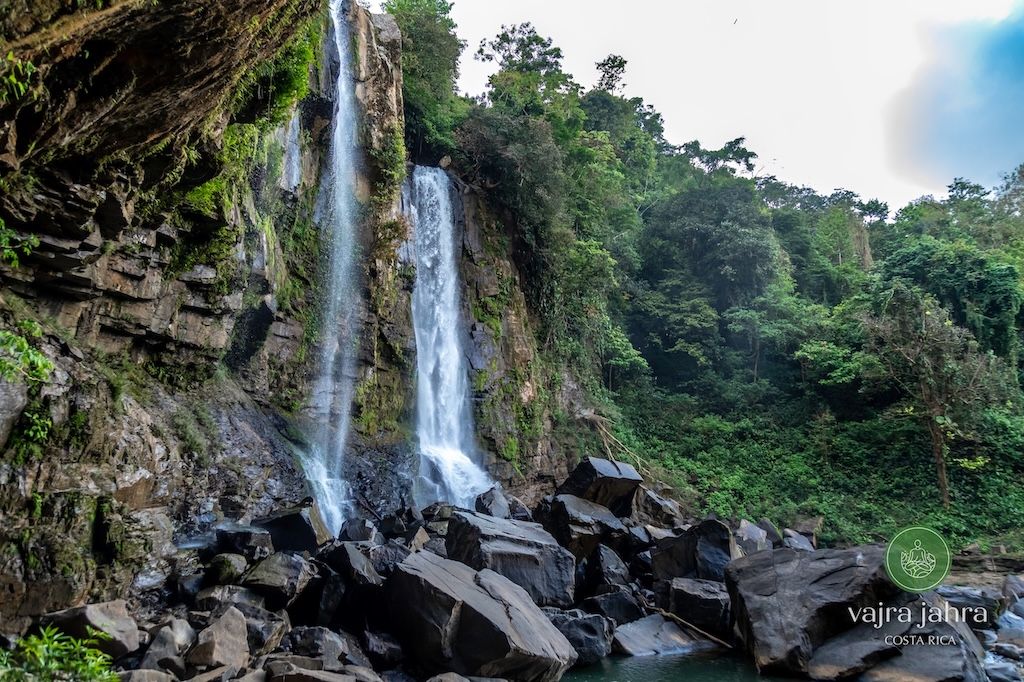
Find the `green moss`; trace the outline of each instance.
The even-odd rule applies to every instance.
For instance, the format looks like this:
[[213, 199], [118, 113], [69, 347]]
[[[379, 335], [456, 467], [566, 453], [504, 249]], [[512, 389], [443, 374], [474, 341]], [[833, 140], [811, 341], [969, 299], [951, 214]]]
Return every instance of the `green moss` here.
[[406, 151], [404, 139], [404, 133], [400, 125], [394, 124], [386, 133], [380, 146], [369, 150], [369, 155], [372, 161], [375, 173], [373, 201], [378, 204], [386, 204], [391, 202], [397, 195], [406, 174]]
[[15, 464], [23, 464], [29, 460], [40, 457], [43, 451], [43, 447], [49, 440], [53, 425], [49, 411], [42, 399], [36, 398], [29, 402], [19, 418], [12, 431], [7, 444], [8, 448], [13, 454]]
[[500, 454], [503, 459], [512, 462], [517, 462], [519, 453], [519, 442], [517, 438], [513, 436], [506, 439], [501, 448]]

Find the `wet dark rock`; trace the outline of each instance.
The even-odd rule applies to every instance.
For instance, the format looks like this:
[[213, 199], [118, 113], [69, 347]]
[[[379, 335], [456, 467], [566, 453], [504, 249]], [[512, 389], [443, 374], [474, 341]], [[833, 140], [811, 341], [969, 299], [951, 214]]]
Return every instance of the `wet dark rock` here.
[[1024, 599], [1024, 575], [1008, 575], [1004, 580], [1002, 588], [1002, 592], [1008, 603], [1012, 604], [1021, 599]]
[[118, 678], [120, 682], [174, 682], [177, 678], [166, 672], [150, 669], [138, 669], [118, 673]]
[[343, 541], [358, 541], [369, 542], [372, 544], [379, 545], [385, 543], [385, 537], [377, 528], [373, 522], [367, 519], [350, 519], [344, 523], [339, 534], [339, 539]]
[[474, 507], [477, 512], [500, 519], [507, 519], [511, 516], [509, 503], [499, 483], [497, 484], [478, 496], [475, 500]]
[[636, 490], [643, 480], [632, 465], [622, 462], [591, 457], [582, 460], [571, 473], [568, 478], [556, 491], [556, 495], [571, 495], [591, 501], [608, 508], [623, 516], [628, 515], [630, 503]]
[[667, 528], [673, 528], [681, 524], [683, 515], [678, 503], [665, 497], [646, 486], [642, 485], [637, 488], [632, 504], [632, 518], [643, 524], [650, 524]]
[[581, 604], [581, 608], [587, 612], [601, 615], [610, 619], [617, 625], [622, 625], [643, 618], [644, 612], [638, 601], [631, 593], [624, 589], [613, 591], [587, 598]]
[[882, 603], [899, 593], [886, 576], [883, 566], [883, 547], [864, 546], [842, 550], [801, 551], [786, 549], [758, 553], [732, 561], [726, 571], [726, 582], [740, 639], [763, 673], [806, 673], [808, 663], [815, 648], [852, 626], [847, 609]]
[[195, 642], [196, 632], [185, 620], [175, 618], [155, 631], [138, 668], [157, 670], [171, 668], [174, 664], [164, 663], [170, 659], [178, 659]]
[[348, 585], [369, 586], [383, 586], [383, 579], [374, 567], [373, 563], [362, 549], [368, 547], [355, 542], [338, 542], [321, 552], [318, 558], [339, 574]]
[[988, 678], [989, 682], [1020, 682], [1024, 678], [1016, 665], [1008, 661], [991, 660], [985, 662], [984, 671]]
[[513, 520], [530, 522], [534, 521], [533, 514], [523, 501], [514, 496], [508, 495], [506, 496], [510, 510], [510, 516]]
[[259, 562], [245, 575], [243, 582], [244, 586], [265, 597], [267, 606], [272, 609], [283, 608], [293, 602], [316, 574], [315, 569], [309, 561], [298, 555], [286, 553], [276, 553]]
[[315, 503], [308, 506], [300, 506], [280, 511], [255, 521], [253, 525], [266, 530], [270, 533], [273, 546], [276, 551], [306, 552], [315, 553], [316, 549], [331, 539], [331, 534], [325, 524]]
[[390, 576], [396, 566], [404, 560], [410, 554], [410, 550], [401, 544], [393, 540], [389, 540], [384, 545], [376, 545], [369, 547], [366, 551], [375, 571], [385, 579]]
[[536, 604], [544, 606], [567, 606], [573, 603], [575, 562], [573, 555], [557, 543], [553, 537], [538, 524], [497, 518], [469, 512], [456, 511], [451, 517], [445, 543], [448, 558], [462, 562], [475, 569], [490, 569], [504, 576], [527, 591]]
[[667, 585], [667, 600], [666, 609], [701, 630], [725, 640], [731, 639], [731, 616], [729, 595], [723, 583], [705, 580], [685, 578], [675, 578]]
[[135, 621], [129, 614], [124, 599], [71, 608], [45, 615], [41, 620], [40, 626], [52, 626], [74, 638], [87, 638], [91, 636], [90, 630], [97, 630], [108, 636], [98, 641], [96, 647], [115, 659], [137, 650], [140, 645], [138, 626]]
[[389, 599], [396, 613], [403, 614], [394, 626], [408, 653], [427, 671], [437, 673], [453, 670], [461, 674], [503, 677], [524, 681], [555, 682], [575, 662], [577, 653], [532, 601], [527, 592], [504, 577], [488, 569], [478, 572], [461, 563], [440, 558], [427, 552], [411, 555], [397, 566], [387, 585]]
[[653, 573], [657, 579], [669, 580], [678, 577], [688, 577], [723, 582], [725, 567], [730, 561], [741, 556], [730, 529], [722, 522], [712, 519], [708, 519], [684, 531], [681, 535], [665, 538], [659, 541], [652, 552]]
[[610, 655], [614, 622], [602, 615], [589, 613], [576, 609], [565, 611], [552, 608], [545, 608], [544, 613], [552, 623], [570, 643], [578, 655], [576, 666], [591, 665]]
[[370, 662], [353, 636], [344, 632], [334, 632], [323, 627], [309, 627], [299, 626], [289, 632], [282, 643], [282, 648], [297, 655], [316, 659], [322, 662], [322, 669], [337, 672], [347, 665], [353, 665], [366, 667], [370, 666]]
[[217, 550], [222, 553], [233, 553], [242, 555], [250, 562], [261, 560], [271, 555], [275, 550], [270, 532], [265, 529], [231, 524], [219, 528], [215, 530]]
[[245, 616], [247, 629], [247, 638], [250, 650], [253, 654], [259, 656], [268, 654], [279, 646], [283, 638], [291, 628], [290, 619], [286, 611], [271, 612], [259, 607], [247, 604], [236, 604], [235, 607]]
[[761, 518], [756, 525], [766, 532], [767, 539], [774, 548], [781, 548], [783, 545], [783, 536], [775, 524], [767, 518]]
[[589, 555], [601, 541], [610, 541], [625, 534], [626, 530], [622, 523], [609, 509], [596, 503], [568, 494], [560, 494], [553, 497], [545, 498], [537, 511], [536, 518], [551, 535], [564, 547], [570, 550], [577, 559], [582, 559]]
[[364, 635], [364, 649], [366, 653], [377, 668], [393, 667], [404, 660], [404, 652], [399, 642], [390, 633], [366, 631]]
[[599, 545], [586, 560], [583, 573], [582, 594], [593, 595], [600, 591], [607, 591], [603, 588], [628, 585], [631, 579], [628, 568], [615, 551], [605, 545]]
[[613, 647], [616, 652], [630, 656], [658, 655], [690, 652], [714, 647], [710, 642], [690, 636], [677, 625], [657, 613], [616, 628], [613, 637]]

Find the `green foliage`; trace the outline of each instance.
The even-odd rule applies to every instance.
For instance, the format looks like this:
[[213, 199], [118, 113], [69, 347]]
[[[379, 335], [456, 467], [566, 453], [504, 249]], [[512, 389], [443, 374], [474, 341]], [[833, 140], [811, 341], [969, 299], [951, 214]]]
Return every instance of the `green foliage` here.
[[16, 103], [31, 93], [32, 86], [32, 78], [37, 69], [32, 63], [16, 57], [12, 51], [8, 51], [7, 55], [0, 63], [0, 105]]
[[455, 95], [455, 84], [458, 74], [458, 61], [465, 44], [455, 35], [456, 25], [450, 15], [452, 4], [444, 0], [386, 0], [383, 8], [394, 17], [402, 33], [402, 63], [406, 145], [416, 159], [435, 160], [455, 150], [454, 131], [467, 114], [468, 104]]
[[114, 682], [119, 678], [112, 669], [110, 656], [94, 648], [96, 640], [108, 636], [95, 630], [88, 639], [75, 639], [49, 626], [39, 632], [19, 640], [13, 651], [0, 651], [0, 678], [13, 682], [41, 680], [63, 680], [79, 682]]
[[30, 339], [39, 338], [43, 332], [36, 321], [26, 319], [17, 323], [21, 334], [5, 330], [0, 330], [0, 378], [9, 381], [24, 381], [31, 385], [35, 385], [47, 381], [53, 369], [53, 362], [31, 344]]
[[5, 222], [0, 217], [0, 262], [14, 268], [18, 268], [20, 264], [20, 256], [27, 256], [40, 244], [37, 235], [20, 236], [6, 226]]

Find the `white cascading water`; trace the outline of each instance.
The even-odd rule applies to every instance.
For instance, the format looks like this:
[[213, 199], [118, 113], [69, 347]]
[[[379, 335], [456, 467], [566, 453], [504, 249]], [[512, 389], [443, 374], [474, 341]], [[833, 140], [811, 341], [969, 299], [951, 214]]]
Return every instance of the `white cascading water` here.
[[357, 280], [358, 246], [358, 205], [355, 193], [358, 111], [355, 99], [350, 38], [344, 8], [347, 0], [331, 0], [330, 5], [334, 44], [338, 59], [330, 153], [324, 169], [318, 196], [316, 217], [329, 252], [329, 270], [325, 288], [320, 367], [312, 398], [312, 406], [316, 427], [311, 448], [303, 454], [303, 467], [326, 524], [335, 534], [354, 509], [352, 491], [345, 478], [344, 464], [355, 378], [359, 316], [359, 288]]
[[286, 130], [283, 160], [282, 187], [293, 193], [298, 187], [301, 181], [301, 175], [302, 169], [301, 165], [300, 124], [300, 114], [298, 110], [293, 113]]
[[413, 492], [416, 503], [422, 507], [439, 500], [462, 506], [472, 506], [473, 498], [491, 485], [490, 479], [475, 460], [478, 453], [474, 443], [472, 413], [469, 398], [468, 368], [461, 341], [465, 331], [461, 317], [454, 214], [450, 181], [442, 169], [416, 166], [405, 188], [406, 210], [413, 227], [416, 270], [412, 309], [417, 358], [417, 405], [416, 409], [419, 467]]

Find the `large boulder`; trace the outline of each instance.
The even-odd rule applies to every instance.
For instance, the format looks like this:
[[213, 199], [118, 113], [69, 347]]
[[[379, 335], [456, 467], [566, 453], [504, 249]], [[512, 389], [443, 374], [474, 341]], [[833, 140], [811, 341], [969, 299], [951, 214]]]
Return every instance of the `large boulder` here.
[[527, 591], [536, 604], [543, 606], [570, 606], [574, 601], [575, 557], [560, 545], [540, 524], [502, 519], [469, 512], [457, 511], [451, 517], [446, 538], [447, 557], [462, 562], [475, 569], [490, 569], [504, 576]]
[[642, 485], [636, 489], [632, 504], [632, 517], [637, 521], [644, 524], [652, 524], [659, 527], [672, 528], [683, 524], [683, 513], [678, 503], [665, 497], [646, 486]]
[[282, 648], [297, 655], [319, 660], [324, 670], [339, 672], [346, 664], [367, 667], [371, 664], [355, 637], [345, 632], [334, 632], [323, 627], [302, 627], [295, 628], [289, 632], [282, 643]]
[[475, 510], [480, 513], [485, 514], [500, 519], [507, 519], [511, 517], [511, 513], [509, 501], [505, 495], [500, 484], [495, 484], [494, 486], [477, 496], [474, 503]]
[[576, 651], [578, 656], [576, 666], [591, 665], [610, 655], [614, 623], [609, 619], [597, 614], [587, 613], [578, 609], [563, 611], [547, 607], [544, 611], [550, 621], [565, 637]]
[[723, 639], [731, 639], [731, 617], [729, 596], [724, 584], [714, 581], [685, 578], [675, 578], [667, 585], [667, 610], [705, 632]]
[[638, 601], [631, 592], [624, 588], [620, 588], [612, 591], [596, 595], [583, 600], [581, 606], [585, 611], [603, 616], [611, 620], [617, 625], [622, 625], [643, 618], [644, 612]]
[[553, 497], [545, 498], [537, 511], [537, 518], [546, 530], [564, 547], [570, 550], [577, 559], [584, 559], [603, 541], [624, 536], [626, 532], [625, 526], [608, 508], [588, 500], [570, 494], [559, 494]]
[[237, 670], [245, 666], [249, 660], [246, 618], [240, 611], [233, 607], [229, 607], [198, 634], [196, 643], [188, 653], [187, 660], [191, 665], [202, 668], [213, 668], [221, 666], [233, 667]]
[[71, 608], [48, 614], [42, 617], [40, 626], [52, 626], [70, 636], [81, 639], [91, 637], [94, 630], [102, 633], [106, 636], [97, 639], [95, 647], [115, 659], [139, 649], [140, 643], [139, 631], [135, 621], [129, 614], [124, 599]]
[[216, 546], [217, 552], [239, 554], [245, 557], [249, 562], [258, 561], [271, 555], [275, 550], [270, 532], [266, 529], [229, 522], [224, 522], [215, 529]]
[[940, 585], [935, 591], [953, 607], [966, 616], [966, 624], [974, 630], [986, 630], [994, 627], [1004, 606], [1004, 600], [1001, 592], [994, 589], [978, 588], [962, 586]]
[[668, 580], [679, 577], [686, 577], [723, 582], [725, 567], [730, 561], [739, 557], [740, 553], [729, 527], [720, 521], [713, 519], [707, 519], [679, 535], [664, 538], [658, 542], [652, 553], [652, 564], [655, 577], [659, 579]]
[[589, 457], [582, 460], [556, 492], [557, 495], [568, 494], [588, 500], [609, 508], [623, 516], [628, 515], [630, 503], [637, 488], [641, 484], [643, 479], [632, 465], [612, 460]]
[[726, 583], [731, 601], [733, 617], [743, 644], [753, 657], [758, 669], [765, 673], [805, 674], [812, 654], [817, 647], [853, 625], [846, 609], [877, 605], [896, 595], [899, 591], [887, 578], [883, 565], [884, 549], [878, 545], [839, 550], [800, 551], [789, 548], [756, 553], [733, 561], [726, 570]]
[[658, 614], [654, 614], [644, 618], [616, 628], [613, 638], [613, 647], [616, 652], [630, 656], [638, 656], [685, 653], [712, 648], [713, 644], [707, 640], [699, 639], [688, 634], [672, 621]]
[[557, 681], [576, 660], [577, 654], [565, 637], [555, 628], [525, 590], [490, 569], [477, 571], [464, 564], [439, 557], [429, 552], [417, 552], [398, 564], [387, 584], [389, 599], [395, 614], [402, 614], [392, 625], [407, 650], [427, 672], [437, 673], [453, 671], [466, 675], [533, 681]]
[[314, 552], [322, 545], [330, 540], [332, 536], [322, 518], [315, 502], [307, 506], [300, 506], [283, 510], [262, 518], [254, 522], [255, 526], [267, 530], [271, 535], [273, 547], [280, 552], [288, 551], [295, 552]]
[[245, 576], [242, 582], [244, 587], [248, 588], [264, 597], [269, 608], [274, 609], [282, 608], [294, 602], [316, 574], [316, 569], [308, 560], [296, 554], [284, 553], [275, 553], [255, 565]]
[[627, 586], [630, 582], [630, 576], [629, 569], [615, 551], [605, 545], [599, 545], [591, 555], [587, 558], [583, 572], [582, 593], [590, 595], [608, 591], [617, 586]]

